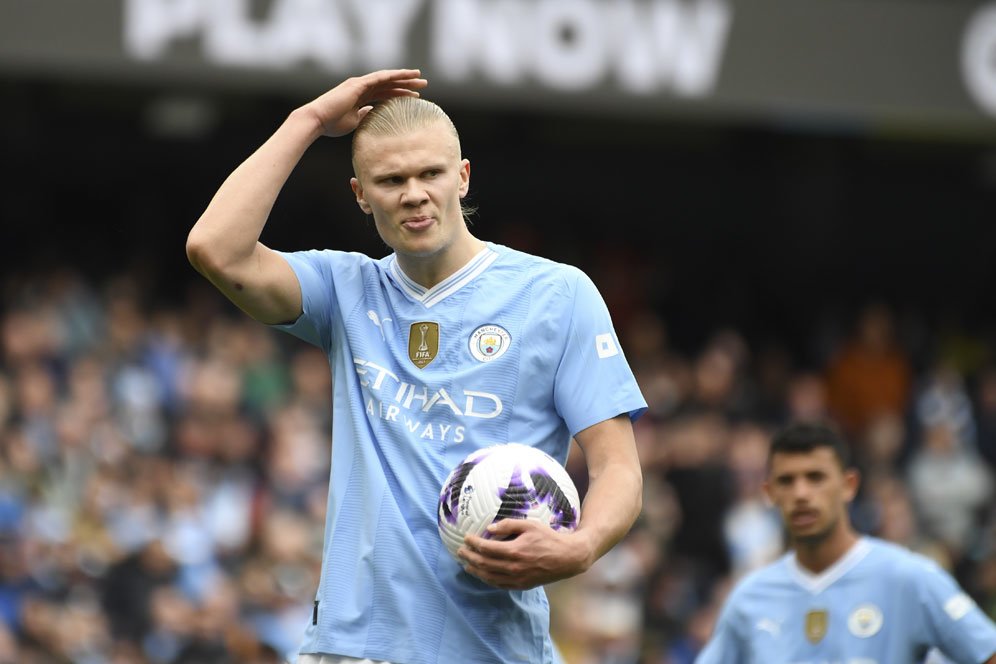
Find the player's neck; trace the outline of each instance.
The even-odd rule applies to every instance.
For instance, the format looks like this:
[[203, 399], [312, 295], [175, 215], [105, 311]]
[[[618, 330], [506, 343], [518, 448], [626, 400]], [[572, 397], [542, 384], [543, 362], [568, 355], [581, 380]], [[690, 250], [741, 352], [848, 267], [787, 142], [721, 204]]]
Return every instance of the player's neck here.
[[486, 247], [485, 243], [468, 233], [465, 239], [448, 247], [436, 254], [429, 256], [406, 255], [400, 252], [396, 253], [398, 264], [406, 275], [420, 285], [428, 289], [432, 288], [462, 268]]
[[794, 543], [794, 547], [797, 563], [812, 574], [820, 574], [844, 557], [859, 538], [858, 534], [850, 527], [843, 524], [826, 538], [815, 542], [805, 541], [798, 541]]

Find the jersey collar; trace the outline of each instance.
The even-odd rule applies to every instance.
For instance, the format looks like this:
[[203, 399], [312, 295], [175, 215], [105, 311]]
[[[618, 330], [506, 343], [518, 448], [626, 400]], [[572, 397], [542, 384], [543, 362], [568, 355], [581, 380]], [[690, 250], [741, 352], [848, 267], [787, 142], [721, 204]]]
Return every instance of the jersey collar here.
[[421, 303], [428, 309], [456, 292], [486, 270], [498, 257], [498, 253], [488, 245], [469, 260], [464, 266], [442, 281], [431, 288], [425, 288], [413, 280], [405, 274], [398, 263], [396, 255], [392, 254], [389, 259], [388, 273], [396, 285], [412, 299]]
[[799, 564], [794, 552], [789, 554], [786, 561], [790, 574], [795, 582], [814, 595], [820, 593], [842, 577], [859, 563], [869, 553], [871, 546], [867, 539], [862, 537], [851, 547], [843, 557], [821, 573], [815, 574], [807, 570]]

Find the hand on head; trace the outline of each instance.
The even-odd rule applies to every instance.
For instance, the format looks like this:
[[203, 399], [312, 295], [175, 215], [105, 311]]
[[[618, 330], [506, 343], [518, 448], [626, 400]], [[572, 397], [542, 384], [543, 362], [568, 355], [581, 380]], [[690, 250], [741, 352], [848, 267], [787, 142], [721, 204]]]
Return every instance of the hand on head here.
[[334, 137], [345, 135], [354, 130], [362, 118], [370, 109], [373, 102], [400, 96], [419, 96], [418, 90], [427, 86], [428, 82], [420, 76], [420, 69], [399, 69], [377, 71], [361, 76], [350, 78], [307, 104], [305, 108], [314, 113], [324, 135]]

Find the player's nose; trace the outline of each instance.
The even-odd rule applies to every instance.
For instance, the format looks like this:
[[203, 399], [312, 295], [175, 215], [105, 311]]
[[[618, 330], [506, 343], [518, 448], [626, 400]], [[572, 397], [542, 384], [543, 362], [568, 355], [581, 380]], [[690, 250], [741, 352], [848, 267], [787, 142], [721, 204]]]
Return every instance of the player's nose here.
[[803, 481], [797, 481], [793, 483], [791, 493], [793, 499], [797, 504], [802, 503], [804, 504], [809, 502], [811, 495], [811, 489], [807, 483]]
[[416, 206], [420, 205], [428, 200], [428, 195], [424, 187], [422, 187], [418, 180], [414, 178], [410, 178], [406, 183], [402, 191], [402, 203], [407, 206]]

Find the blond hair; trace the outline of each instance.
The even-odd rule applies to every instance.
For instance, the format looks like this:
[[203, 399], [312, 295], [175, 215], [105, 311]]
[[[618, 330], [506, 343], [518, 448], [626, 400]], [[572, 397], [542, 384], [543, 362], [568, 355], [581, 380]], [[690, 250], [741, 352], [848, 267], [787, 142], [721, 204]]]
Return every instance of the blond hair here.
[[390, 98], [376, 104], [361, 120], [353, 133], [351, 155], [354, 169], [356, 173], [356, 156], [360, 140], [364, 135], [381, 136], [397, 136], [426, 128], [440, 122], [451, 132], [456, 144], [457, 154], [460, 155], [460, 138], [455, 126], [449, 116], [436, 103], [417, 97], [402, 96]]

